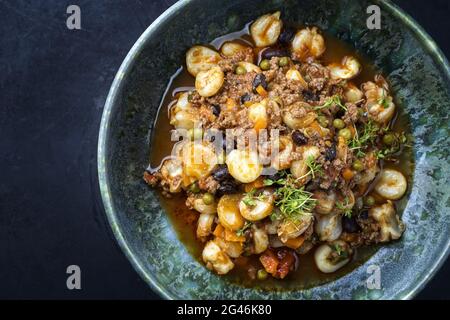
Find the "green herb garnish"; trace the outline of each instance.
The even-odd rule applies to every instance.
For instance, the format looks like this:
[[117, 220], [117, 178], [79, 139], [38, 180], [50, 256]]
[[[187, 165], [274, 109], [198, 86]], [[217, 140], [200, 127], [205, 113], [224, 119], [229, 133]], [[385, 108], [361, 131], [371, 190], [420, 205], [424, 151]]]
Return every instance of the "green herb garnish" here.
[[236, 231], [236, 235], [239, 236], [243, 236], [246, 230], [251, 227], [252, 223], [247, 221], [242, 228]]
[[348, 197], [345, 197], [344, 201], [342, 202], [337, 202], [336, 204], [336, 208], [342, 211], [343, 215], [349, 218], [353, 217], [352, 216], [352, 207], [349, 207], [350, 202]]
[[335, 244], [333, 250], [334, 248], [334, 250], [339, 256], [341, 255], [343, 251], [340, 245], [339, 244]]
[[312, 198], [313, 194], [309, 192], [304, 190], [304, 187], [299, 188], [295, 185], [296, 179], [291, 176], [293, 175], [289, 175], [284, 179], [280, 179], [277, 183], [281, 185], [275, 192], [276, 198], [275, 205], [280, 209], [280, 213], [283, 218], [291, 220], [297, 220], [303, 215], [311, 212], [315, 208], [316, 204], [316, 199]]
[[273, 212], [272, 212], [270, 216], [270, 219], [273, 223], [273, 221], [280, 220], [282, 217], [280, 213], [275, 211]]
[[365, 151], [369, 145], [374, 144], [376, 139], [378, 136], [379, 127], [373, 120], [369, 119], [367, 123], [364, 126], [360, 134], [355, 126], [355, 136], [349, 141], [349, 145], [350, 149], [356, 152], [356, 156], [360, 158], [365, 156]]
[[404, 132], [396, 133], [398, 132], [392, 132], [391, 134], [393, 138], [392, 143], [391, 141], [390, 145], [386, 145], [375, 153], [376, 158], [379, 159], [388, 159], [392, 156], [398, 152], [404, 147], [410, 147], [412, 146], [408, 143], [408, 139], [406, 136]]
[[378, 103], [385, 109], [389, 107], [392, 100], [393, 99], [386, 95], [386, 91], [383, 89], [382, 88], [383, 92], [382, 96], [379, 100]]
[[284, 184], [286, 180], [285, 177], [287, 176], [287, 172], [283, 170], [284, 171], [280, 171], [277, 175], [278, 175], [278, 180], [269, 179], [265, 179], [263, 182], [265, 186], [271, 186], [276, 184], [281, 185], [283, 185]]
[[335, 262], [341, 261], [348, 258], [348, 252], [342, 248], [339, 244], [336, 244], [331, 248], [335, 251], [338, 256], [338, 258]]
[[338, 95], [334, 95], [326, 100], [324, 104], [317, 106], [314, 107], [314, 110], [320, 110], [334, 106], [338, 106], [344, 110], [347, 111], [347, 107], [344, 105], [342, 103], [339, 96]]
[[242, 200], [244, 203], [246, 205], [251, 207], [256, 206], [256, 200], [263, 201], [266, 199], [266, 196], [262, 194], [256, 195], [256, 193], [257, 189], [252, 189], [250, 192], [246, 193], [245, 194]]
[[317, 163], [314, 157], [315, 156], [310, 156], [306, 159], [305, 164], [306, 164], [308, 168], [308, 172], [302, 176], [296, 179], [299, 180], [300, 180], [310, 175], [311, 175], [313, 179], [317, 176], [316, 175], [322, 176], [323, 174], [322, 165], [319, 163]]
[[309, 170], [308, 174], [312, 174], [311, 175], [314, 180], [316, 174], [317, 174], [322, 176], [323, 174], [322, 165], [316, 162], [314, 156], [309, 156], [306, 160], [306, 164], [309, 169]]

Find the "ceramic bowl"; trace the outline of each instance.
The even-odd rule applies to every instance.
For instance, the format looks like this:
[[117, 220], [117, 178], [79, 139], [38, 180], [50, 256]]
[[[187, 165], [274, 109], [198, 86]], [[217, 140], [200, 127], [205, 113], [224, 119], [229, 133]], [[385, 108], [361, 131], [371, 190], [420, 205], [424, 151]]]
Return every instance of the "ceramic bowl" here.
[[[449, 131], [448, 109], [450, 105], [449, 64], [437, 46], [418, 24], [400, 9], [388, 1], [318, 0], [248, 0], [244, 1], [190, 0], [176, 3], [156, 20], [135, 43], [117, 73], [105, 105], [99, 136], [98, 153], [98, 168], [100, 188], [107, 217], [118, 243], [136, 270], [155, 292], [168, 299], [407, 299], [412, 297], [426, 284], [446, 258], [449, 251], [450, 192]], [[207, 43], [218, 36], [242, 29], [246, 23], [265, 13], [282, 10], [283, 20], [301, 24], [312, 24], [343, 40], [368, 57], [388, 78], [398, 102], [409, 115], [413, 127], [415, 167], [409, 197], [405, 199], [403, 216], [407, 229], [401, 240], [381, 248], [363, 265], [335, 281], [305, 290], [281, 291], [266, 291], [254, 288], [244, 288], [210, 272], [192, 257], [178, 238], [166, 214], [160, 206], [157, 196], [142, 180], [142, 174], [148, 163], [152, 128], [161, 98], [170, 78], [183, 61], [186, 50], [195, 43]], [[366, 8], [376, 3], [382, 11], [381, 30], [368, 30]], [[380, 266], [381, 289], [367, 289], [368, 267]]]

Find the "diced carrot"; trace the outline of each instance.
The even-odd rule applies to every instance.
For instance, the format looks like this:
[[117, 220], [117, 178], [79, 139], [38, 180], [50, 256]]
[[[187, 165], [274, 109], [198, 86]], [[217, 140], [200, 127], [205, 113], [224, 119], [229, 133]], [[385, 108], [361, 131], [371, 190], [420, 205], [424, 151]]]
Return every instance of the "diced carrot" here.
[[259, 189], [264, 187], [264, 179], [263, 177], [259, 177], [258, 179], [253, 182], [249, 183], [244, 185], [244, 188], [245, 192], [250, 192], [254, 189]]
[[262, 253], [259, 259], [264, 268], [268, 273], [273, 275], [277, 273], [277, 270], [279, 262], [274, 252], [270, 250], [267, 250], [263, 253]]
[[217, 237], [222, 238], [224, 237], [224, 227], [220, 224], [218, 224], [215, 229], [213, 233], [213, 235]]
[[343, 178], [348, 181], [349, 180], [351, 180], [353, 178], [354, 174], [352, 170], [348, 168], [345, 168], [342, 173]]
[[303, 236], [299, 236], [299, 237], [292, 239], [287, 240], [285, 243], [286, 246], [292, 249], [296, 249], [298, 248], [304, 243], [305, 239]]
[[224, 237], [226, 241], [235, 242], [245, 242], [245, 236], [238, 236], [235, 231], [230, 230], [226, 228], [224, 228]]
[[256, 92], [263, 97], [267, 97], [268, 96], [268, 92], [266, 91], [262, 85], [260, 85], [256, 88]]

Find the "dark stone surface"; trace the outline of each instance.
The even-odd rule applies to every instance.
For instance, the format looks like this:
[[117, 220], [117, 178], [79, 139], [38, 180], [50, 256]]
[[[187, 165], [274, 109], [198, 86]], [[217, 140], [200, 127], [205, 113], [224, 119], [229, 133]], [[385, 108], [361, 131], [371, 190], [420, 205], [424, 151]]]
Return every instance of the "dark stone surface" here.
[[[135, 41], [148, 25], [174, 1], [105, 0], [97, 1], [36, 0], [32, 1], [0, 1], [0, 30], [1, 34], [0, 57], [1, 74], [0, 81], [0, 166], [1, 170], [0, 189], [0, 298], [54, 298], [73, 299], [80, 298], [145, 299], [157, 297], [137, 275], [116, 244], [105, 218], [98, 192], [96, 165], [97, 136], [103, 105], [116, 70]], [[401, 0], [396, 2], [416, 19], [432, 36], [447, 56], [450, 48], [447, 32], [450, 26], [447, 16], [450, 12], [449, 1], [435, 1], [431, 4], [419, 0], [411, 1]], [[450, 275], [450, 262], [448, 262], [417, 298], [450, 298], [448, 279]], [[82, 272], [82, 290], [69, 291], [66, 287], [66, 267], [72, 264], [80, 265]], [[72, 31], [66, 28], [66, 8], [71, 4], [80, 5], [82, 13], [82, 30]]]

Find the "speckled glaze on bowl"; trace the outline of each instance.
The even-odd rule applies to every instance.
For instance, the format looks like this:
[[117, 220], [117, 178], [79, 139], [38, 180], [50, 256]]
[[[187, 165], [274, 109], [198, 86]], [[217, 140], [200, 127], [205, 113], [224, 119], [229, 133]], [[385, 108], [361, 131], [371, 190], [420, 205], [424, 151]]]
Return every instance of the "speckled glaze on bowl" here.
[[[178, 2], [157, 19], [141, 36], [129, 53], [116, 76], [105, 105], [100, 131], [98, 150], [98, 165], [100, 186], [106, 213], [117, 241], [136, 270], [149, 285], [164, 298], [173, 299], [406, 299], [413, 297], [433, 275], [445, 259], [449, 251], [450, 185], [450, 151], [448, 110], [450, 106], [449, 67], [447, 60], [431, 39], [409, 16], [388, 1], [289, 0], [243, 1], [192, 0]], [[183, 244], [179, 240], [156, 196], [143, 182], [141, 177], [149, 158], [149, 145], [153, 124], [161, 98], [170, 78], [183, 60], [186, 49], [197, 43], [207, 43], [218, 36], [241, 29], [245, 23], [265, 13], [281, 9], [284, 20], [304, 24], [313, 24], [347, 42], [367, 56], [387, 75], [397, 99], [410, 116], [413, 128], [416, 167], [409, 199], [405, 199], [403, 216], [407, 229], [401, 241], [383, 247], [362, 266], [333, 282], [306, 290], [274, 292], [240, 287], [210, 272], [190, 256]], [[366, 26], [366, 8], [374, 2], [382, 8], [382, 30], [368, 30]], [[366, 285], [368, 265], [378, 265], [381, 269], [381, 290], [368, 290]]]

